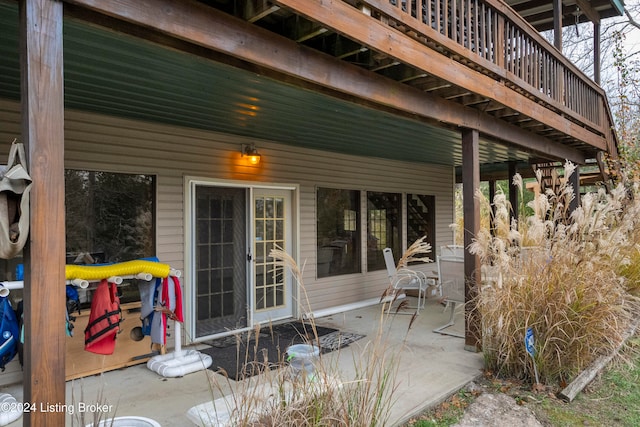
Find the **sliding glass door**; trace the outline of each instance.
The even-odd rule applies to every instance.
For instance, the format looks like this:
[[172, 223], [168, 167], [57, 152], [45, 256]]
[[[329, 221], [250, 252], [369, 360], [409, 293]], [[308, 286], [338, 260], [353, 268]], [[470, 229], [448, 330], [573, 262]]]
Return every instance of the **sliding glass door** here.
[[246, 198], [248, 189], [242, 188], [229, 188], [199, 185], [195, 187], [195, 217], [194, 221], [195, 231], [195, 302], [196, 338], [215, 334], [247, 326], [247, 266], [246, 262], [247, 222]]
[[198, 340], [251, 326], [255, 324], [292, 317], [294, 296], [291, 273], [269, 256], [272, 249], [280, 248], [290, 254], [293, 247], [292, 202], [294, 190], [277, 188], [261, 188], [246, 186], [221, 186], [214, 183], [192, 181], [189, 186], [189, 220], [191, 229], [188, 234], [187, 245], [192, 272], [189, 287], [191, 306], [189, 314], [193, 320], [190, 328], [194, 339]]

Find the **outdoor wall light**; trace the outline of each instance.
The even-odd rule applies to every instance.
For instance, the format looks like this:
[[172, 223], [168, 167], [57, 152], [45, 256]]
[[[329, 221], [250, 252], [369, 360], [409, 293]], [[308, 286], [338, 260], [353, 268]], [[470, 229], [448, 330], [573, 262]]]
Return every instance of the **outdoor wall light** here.
[[258, 152], [254, 144], [242, 144], [241, 153], [241, 157], [247, 157], [250, 164], [253, 165], [258, 165], [261, 159], [261, 155]]

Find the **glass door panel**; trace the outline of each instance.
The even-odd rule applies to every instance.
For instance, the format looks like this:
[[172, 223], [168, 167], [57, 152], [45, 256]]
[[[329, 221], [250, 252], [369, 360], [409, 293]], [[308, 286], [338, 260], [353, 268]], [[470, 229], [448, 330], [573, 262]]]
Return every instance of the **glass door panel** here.
[[246, 245], [247, 238], [246, 223], [246, 188], [229, 188], [199, 185], [195, 190], [195, 284], [196, 338], [215, 334], [247, 326]]
[[289, 273], [273, 259], [269, 255], [272, 249], [278, 248], [289, 252], [291, 248], [291, 192], [286, 190], [255, 189], [253, 199], [255, 232], [253, 242], [254, 264], [254, 297], [253, 302], [254, 322], [260, 322], [293, 316], [292, 315], [293, 300], [291, 278]]

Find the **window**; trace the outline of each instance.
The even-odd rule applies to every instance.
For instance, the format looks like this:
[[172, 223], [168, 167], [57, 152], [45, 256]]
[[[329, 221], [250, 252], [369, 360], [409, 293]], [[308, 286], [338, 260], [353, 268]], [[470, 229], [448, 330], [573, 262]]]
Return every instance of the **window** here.
[[[382, 252], [385, 247], [391, 248], [396, 259], [402, 256], [403, 250], [425, 235], [432, 248], [435, 248], [435, 197], [430, 195], [414, 194], [406, 194], [406, 198], [400, 193], [367, 192], [366, 221], [367, 219], [366, 242], [360, 242], [360, 191], [317, 188], [317, 274], [319, 278], [351, 273], [361, 272], [361, 250], [366, 250], [367, 260], [367, 271], [386, 269]], [[435, 259], [434, 252], [422, 255]], [[406, 242], [403, 242], [404, 228], [406, 228]]]
[[[155, 181], [153, 176], [77, 170], [65, 170], [65, 200], [67, 264], [93, 262], [97, 263], [125, 261], [155, 255], [155, 231], [154, 227]], [[0, 275], [3, 280], [17, 280], [17, 266], [23, 262], [22, 256], [9, 260], [0, 260]]]
[[[154, 176], [145, 175], [76, 170], [65, 170], [65, 208], [67, 264], [80, 263], [86, 264], [112, 262], [121, 262], [155, 255], [155, 220], [154, 216], [155, 196]], [[125, 286], [120, 287], [122, 293], [121, 302], [139, 301], [139, 293], [136, 286]]]
[[152, 176], [93, 171], [65, 170], [65, 183], [66, 249], [70, 258], [88, 252], [96, 263], [107, 262], [120, 262], [155, 255], [153, 210], [154, 204], [154, 181]]
[[417, 240], [426, 235], [427, 237], [426, 241], [431, 244], [432, 250], [430, 253], [419, 256], [427, 256], [435, 261], [435, 197], [433, 196], [414, 194], [407, 194], [406, 203], [407, 227], [407, 246], [409, 246]]
[[323, 188], [318, 188], [317, 193], [317, 274], [318, 278], [353, 273], [361, 272], [360, 253], [360, 229], [359, 225], [360, 211], [360, 192], [355, 190], [347, 190]]
[[382, 250], [387, 247], [391, 248], [395, 256], [401, 254], [402, 239], [401, 194], [394, 193], [367, 192], [367, 267], [368, 271], [384, 269], [385, 265]]

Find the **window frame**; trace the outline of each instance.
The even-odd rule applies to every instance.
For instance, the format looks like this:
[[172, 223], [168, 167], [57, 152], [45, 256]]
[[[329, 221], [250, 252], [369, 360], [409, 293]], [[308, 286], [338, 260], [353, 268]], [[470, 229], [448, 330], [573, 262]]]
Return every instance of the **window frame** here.
[[[398, 192], [367, 191], [366, 200], [367, 223], [366, 225], [367, 235], [366, 258], [366, 267], [367, 271], [373, 271], [382, 270], [386, 268], [384, 259], [382, 254], [382, 250], [387, 247], [391, 248], [395, 256], [398, 256], [405, 246], [403, 244], [405, 234], [405, 230], [404, 193]], [[380, 202], [386, 205], [374, 210], [369, 209], [370, 205], [373, 204], [372, 198], [380, 199], [385, 199]], [[372, 212], [384, 212], [384, 219], [380, 215], [376, 218], [372, 218]], [[393, 228], [394, 226], [398, 228], [399, 233], [394, 233], [389, 227]], [[392, 219], [394, 214], [398, 216], [397, 220]], [[375, 228], [372, 222], [375, 219], [376, 221]], [[375, 248], [371, 247], [375, 243]], [[370, 255], [375, 253], [375, 257]], [[398, 238], [394, 237], [399, 234]], [[377, 239], [374, 243], [373, 239]]]
[[[358, 190], [342, 188], [317, 186], [315, 199], [316, 217], [316, 278], [320, 279], [351, 274], [357, 274], [363, 272], [362, 259], [362, 191]], [[335, 235], [324, 234], [321, 236], [321, 214], [319, 206], [322, 191], [342, 193], [342, 200], [350, 203], [343, 207], [342, 216], [333, 216]], [[354, 213], [347, 218], [346, 212]], [[331, 197], [329, 193], [324, 197]]]
[[[149, 257], [157, 256], [157, 234], [158, 178], [157, 174], [133, 172], [119, 172], [81, 168], [65, 168], [65, 248], [67, 264], [83, 264], [120, 262]], [[86, 242], [87, 250], [74, 249], [70, 251], [69, 231], [74, 217], [82, 216], [83, 209], [79, 208], [78, 214], [69, 215], [69, 209], [73, 209], [69, 197], [73, 192], [68, 190], [67, 174], [75, 172], [79, 174], [100, 174], [117, 176], [144, 177], [148, 182], [140, 185], [149, 185], [148, 191], [149, 201], [148, 212], [151, 216], [148, 231], [148, 241], [139, 248], [138, 252], [122, 259], [117, 258], [127, 252], [109, 255], [104, 249], [112, 245], [108, 243], [102, 247], [98, 237], [91, 237]], [[140, 301], [140, 295], [136, 286], [130, 286], [134, 282], [126, 280], [119, 287], [121, 304]], [[86, 290], [79, 291], [83, 308], [89, 307], [93, 286]], [[136, 224], [136, 216], [129, 218], [128, 222]], [[122, 210], [115, 208], [114, 211], [121, 214]], [[80, 177], [81, 181], [87, 177]], [[122, 190], [122, 194], [128, 193]]]
[[[436, 218], [437, 196], [432, 193], [415, 191], [407, 192], [394, 192], [363, 189], [352, 189], [317, 185], [316, 190], [315, 204], [316, 212], [316, 279], [322, 279], [332, 277], [337, 277], [349, 274], [379, 271], [385, 268], [383, 264], [375, 265], [370, 264], [368, 251], [369, 219], [370, 215], [368, 194], [373, 193], [399, 195], [400, 235], [398, 245], [400, 249], [393, 247], [394, 257], [399, 258], [402, 254], [417, 238], [410, 237], [409, 203], [412, 196], [422, 198], [424, 203], [429, 210], [425, 233], [432, 248], [432, 252], [424, 255], [435, 260], [436, 234]], [[360, 266], [358, 271], [332, 274], [320, 274], [322, 256], [318, 224], [318, 192], [322, 189], [341, 191], [356, 191], [359, 195], [359, 216], [358, 221], [360, 240]]]

